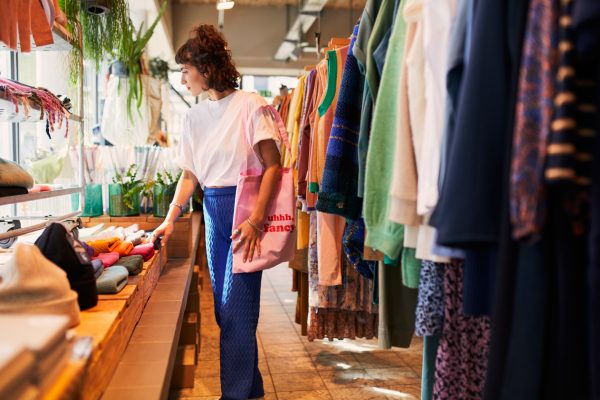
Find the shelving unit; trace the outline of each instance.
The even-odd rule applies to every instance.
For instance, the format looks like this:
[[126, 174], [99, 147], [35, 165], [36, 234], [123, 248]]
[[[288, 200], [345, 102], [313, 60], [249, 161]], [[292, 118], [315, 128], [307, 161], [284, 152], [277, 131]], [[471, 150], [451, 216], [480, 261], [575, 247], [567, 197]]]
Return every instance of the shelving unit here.
[[[79, 64], [81, 78], [78, 90], [79, 100], [79, 115], [73, 114], [68, 115], [69, 120], [80, 123], [79, 136], [79, 185], [59, 190], [11, 196], [0, 197], [0, 206], [70, 195], [76, 193], [80, 193], [79, 212], [58, 216], [51, 216], [52, 220], [61, 221], [80, 214], [83, 209], [85, 189], [85, 184], [83, 170], [84, 166], [83, 153], [83, 143], [85, 123], [84, 118], [83, 82], [84, 76], [83, 59]], [[4, 91], [0, 91], [0, 121], [6, 121], [14, 123], [35, 122], [45, 121], [40, 109], [36, 107], [31, 107], [26, 111], [22, 104], [15, 110], [15, 105], [7, 97]], [[54, 44], [38, 47], [32, 42], [31, 51], [68, 51], [72, 49], [72, 39], [70, 33], [58, 23], [54, 22], [52, 29]], [[4, 233], [2, 237], [13, 237], [40, 229], [44, 229], [46, 222], [29, 227]], [[13, 50], [0, 43], [0, 50]], [[78, 39], [79, 47], [83, 47], [81, 35]]]
[[0, 206], [38, 200], [67, 195], [75, 193], [79, 193], [81, 190], [80, 186], [73, 187], [49, 191], [19, 195], [3, 197], [0, 197]]

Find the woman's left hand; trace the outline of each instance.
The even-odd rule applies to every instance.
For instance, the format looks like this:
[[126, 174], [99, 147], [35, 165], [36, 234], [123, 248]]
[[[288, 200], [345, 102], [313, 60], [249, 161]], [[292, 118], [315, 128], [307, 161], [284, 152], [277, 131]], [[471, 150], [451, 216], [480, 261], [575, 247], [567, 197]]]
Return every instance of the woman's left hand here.
[[236, 252], [241, 246], [245, 246], [244, 250], [243, 261], [252, 261], [255, 253], [259, 256], [261, 255], [260, 241], [261, 239], [260, 231], [250, 225], [249, 221], [245, 221], [237, 227], [233, 232], [231, 238], [233, 241], [233, 252]]

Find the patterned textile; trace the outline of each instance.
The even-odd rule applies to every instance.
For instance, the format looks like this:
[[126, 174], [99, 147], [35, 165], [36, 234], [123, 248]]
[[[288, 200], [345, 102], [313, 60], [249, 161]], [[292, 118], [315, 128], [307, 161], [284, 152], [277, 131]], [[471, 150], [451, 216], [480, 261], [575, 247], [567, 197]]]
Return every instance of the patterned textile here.
[[336, 214], [354, 220], [360, 217], [362, 209], [362, 200], [357, 196], [358, 174], [358, 132], [360, 128], [360, 121], [364, 83], [364, 77], [360, 72], [357, 61], [352, 52], [359, 26], [358, 23], [354, 29], [347, 58], [344, 68], [335, 115], [327, 149], [325, 164], [319, 195], [316, 207], [319, 211]]
[[310, 212], [311, 223], [309, 249], [309, 307], [308, 340], [322, 339], [327, 337], [331, 340], [336, 339], [363, 337], [369, 339], [377, 336], [378, 319], [377, 307], [372, 304], [373, 281], [360, 276], [355, 269], [346, 262], [342, 262], [342, 278], [343, 284], [338, 286], [319, 286], [317, 244], [317, 219], [316, 212]]
[[432, 336], [441, 334], [442, 332], [444, 317], [444, 269], [447, 265], [424, 260], [422, 266], [420, 273], [420, 279], [418, 291], [418, 298], [416, 311], [415, 334], [418, 336]]
[[203, 204], [205, 220], [206, 250], [214, 298], [216, 321], [220, 328], [220, 370], [222, 400], [239, 400], [264, 396], [263, 382], [258, 366], [258, 351], [256, 335], [260, 306], [260, 295], [262, 272], [233, 274], [232, 265], [231, 236], [236, 187], [225, 188], [205, 188]]
[[485, 383], [490, 335], [490, 321], [488, 317], [468, 317], [462, 313], [463, 265], [458, 263], [447, 265], [444, 269], [444, 294], [445, 298], [444, 323], [436, 360], [435, 381], [433, 391], [433, 399], [440, 399], [457, 400], [464, 399], [481, 399]]
[[584, 64], [578, 65], [577, 53], [573, 44], [575, 34], [572, 24], [573, 1], [561, 1], [559, 20], [559, 50], [560, 58], [557, 76], [557, 91], [554, 101], [554, 117], [547, 149], [548, 156], [545, 172], [545, 177], [548, 184], [565, 184], [573, 192], [563, 200], [563, 206], [572, 219], [572, 231], [577, 235], [581, 235], [589, 217], [588, 213], [590, 197], [589, 189], [591, 184], [592, 149], [596, 133], [595, 120], [597, 112], [595, 101], [596, 82], [594, 73], [589, 77]]
[[371, 280], [373, 279], [373, 273], [377, 266], [377, 262], [364, 260], [363, 256], [364, 250], [364, 237], [365, 233], [364, 228], [364, 221], [361, 219], [353, 221], [347, 221], [347, 223], [343, 239], [343, 246], [344, 252], [350, 264], [355, 267], [358, 273], [364, 277]]
[[513, 228], [513, 236], [517, 239], [536, 234], [541, 231], [545, 214], [545, 208], [543, 178], [547, 144], [553, 112], [553, 99], [555, 91], [555, 77], [558, 61], [556, 56], [557, 38], [557, 19], [558, 13], [557, 0], [531, 0], [524, 41], [516, 109], [510, 184], [510, 209]]
[[555, 116], [552, 122], [552, 132], [548, 146], [548, 159], [545, 173], [546, 179], [549, 183], [572, 182], [582, 186], [589, 186], [591, 169], [591, 151], [593, 140], [596, 135], [594, 127], [596, 110], [594, 99], [595, 80], [582, 80], [577, 63], [577, 53], [573, 44], [574, 32], [571, 19], [573, 5], [573, 1], [561, 1], [559, 25], [559, 48], [560, 58], [557, 79], [557, 91], [554, 101], [554, 110]]

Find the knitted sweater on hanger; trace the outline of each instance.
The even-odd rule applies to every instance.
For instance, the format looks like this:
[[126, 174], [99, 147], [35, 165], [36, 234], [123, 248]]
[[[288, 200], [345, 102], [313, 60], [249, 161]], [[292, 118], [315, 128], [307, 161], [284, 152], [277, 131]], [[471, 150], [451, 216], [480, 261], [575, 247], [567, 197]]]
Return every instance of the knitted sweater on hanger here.
[[362, 200], [357, 196], [358, 176], [358, 132], [360, 128], [360, 117], [364, 84], [364, 78], [360, 72], [357, 61], [353, 54], [353, 48], [359, 28], [359, 23], [354, 29], [346, 62], [344, 68], [335, 115], [327, 149], [325, 164], [317, 205], [317, 210], [343, 216], [354, 221], [360, 217], [362, 209]]

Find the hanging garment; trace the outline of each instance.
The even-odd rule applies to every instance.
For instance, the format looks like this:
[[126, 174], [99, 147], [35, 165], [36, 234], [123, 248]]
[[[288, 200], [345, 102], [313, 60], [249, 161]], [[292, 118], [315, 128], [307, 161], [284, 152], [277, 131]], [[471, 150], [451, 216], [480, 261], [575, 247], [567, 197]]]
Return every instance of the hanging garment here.
[[363, 255], [364, 251], [364, 237], [365, 235], [364, 222], [361, 218], [357, 220], [348, 220], [344, 234], [343, 243], [344, 252], [350, 264], [356, 269], [359, 274], [368, 279], [373, 279], [375, 270], [377, 267], [377, 263], [372, 261], [365, 260]]
[[239, 399], [258, 398], [264, 396], [263, 382], [258, 366], [258, 350], [256, 336], [260, 307], [260, 292], [262, 272], [233, 274], [232, 267], [231, 235], [236, 187], [205, 188], [203, 204], [205, 220], [207, 256], [214, 297], [215, 317], [220, 329], [220, 372], [222, 399]]
[[31, 39], [32, 35], [36, 46], [39, 47], [54, 43], [50, 24], [42, 4], [39, 0], [5, 0], [0, 3], [0, 41], [13, 50], [17, 51], [17, 44], [20, 44], [20, 51], [28, 53], [31, 49]]
[[529, 7], [529, 13], [522, 54], [514, 132], [512, 165], [510, 186], [511, 220], [514, 227], [513, 236], [517, 239], [539, 234], [542, 228], [545, 215], [543, 177], [546, 154], [546, 144], [549, 136], [553, 110], [552, 100], [555, 92], [555, 79], [558, 61], [556, 54], [558, 20], [558, 2], [554, 0], [532, 0]]
[[401, 62], [405, 33], [405, 25], [401, 12], [396, 15], [396, 21], [390, 42], [390, 49], [383, 73], [382, 80], [383, 84], [380, 93], [381, 98], [386, 100], [378, 103], [374, 113], [373, 130], [373, 135], [367, 159], [367, 166], [364, 199], [364, 215], [367, 232], [365, 245], [381, 251], [392, 259], [398, 259], [402, 245], [402, 226], [388, 220], [389, 206], [389, 199], [388, 195], [392, 176], [390, 167], [394, 159], [394, 148], [397, 125], [398, 108], [393, 99], [398, 99], [398, 66]]
[[378, 342], [379, 348], [388, 349], [393, 346], [407, 348], [410, 346], [414, 332], [415, 324], [415, 312], [417, 300], [417, 290], [408, 288], [402, 284], [402, 273], [399, 264], [387, 265], [379, 261], [378, 270], [378, 280], [379, 284], [378, 289], [379, 311]]
[[469, 56], [460, 90], [460, 99], [456, 113], [456, 121], [453, 132], [447, 132], [449, 142], [448, 160], [438, 203], [429, 223], [438, 229], [438, 243], [447, 246], [469, 246], [474, 244], [496, 242], [499, 236], [503, 192], [507, 184], [498, 184], [498, 177], [502, 175], [506, 160], [502, 151], [510, 141], [508, 116], [512, 115], [513, 91], [517, 81], [522, 35], [521, 27], [526, 3], [513, 0], [507, 2], [496, 2], [486, 1], [478, 3], [474, 11], [471, 46], [467, 49]]
[[307, 190], [307, 176], [310, 152], [312, 115], [314, 108], [314, 98], [318, 96], [317, 81], [316, 83], [317, 74], [317, 70], [315, 69], [310, 72], [308, 76], [305, 90], [306, 94], [304, 99], [300, 122], [298, 148], [298, 156], [296, 166], [298, 173], [297, 191], [299, 199], [305, 199]]
[[435, 378], [435, 362], [439, 345], [440, 335], [433, 336], [428, 336], [424, 337], [423, 350], [422, 380], [421, 387], [421, 400], [431, 400], [433, 397], [433, 389]]
[[448, 265], [435, 263], [428, 261], [422, 261], [418, 291], [418, 297], [416, 309], [415, 334], [418, 336], [439, 336], [442, 332], [444, 316], [444, 268]]
[[488, 317], [467, 317], [462, 312], [462, 297], [463, 267], [459, 264], [454, 264], [444, 267], [444, 300], [445, 304], [444, 317], [444, 325], [437, 353], [433, 399], [476, 399], [481, 398], [485, 382], [490, 330], [490, 322]]
[[299, 126], [302, 108], [303, 104], [306, 76], [304, 75], [299, 78], [296, 89], [293, 92], [287, 120], [283, 120], [286, 124], [286, 130], [289, 136], [290, 148], [282, 149], [282, 166], [289, 168], [290, 167], [295, 164], [298, 147], [293, 144], [297, 144], [298, 140]]
[[327, 149], [325, 164], [318, 200], [316, 207], [320, 211], [339, 215], [349, 219], [356, 220], [361, 216], [362, 206], [362, 200], [357, 195], [358, 163], [358, 155], [357, 151], [360, 122], [362, 94], [364, 83], [364, 78], [360, 73], [357, 61], [353, 54], [354, 45], [359, 27], [358, 23], [354, 28], [342, 77], [337, 106]]
[[372, 302], [373, 282], [358, 274], [355, 269], [346, 262], [342, 263], [342, 278], [344, 285], [329, 287], [319, 285], [317, 247], [318, 236], [316, 212], [311, 212], [311, 233], [309, 249], [309, 307], [308, 340], [328, 338], [331, 340], [347, 338], [352, 339], [363, 337], [369, 339], [376, 336], [378, 320], [377, 309]]
[[318, 182], [317, 177], [319, 174], [317, 166], [318, 146], [319, 122], [321, 117], [318, 108], [323, 101], [327, 84], [328, 70], [328, 60], [323, 60], [316, 67], [317, 74], [316, 76], [314, 102], [311, 117], [311, 128], [309, 146], [309, 151], [307, 175], [307, 183], [306, 200], [308, 210], [314, 210], [316, 205], [318, 189]]
[[380, 77], [374, 57], [374, 53], [381, 43], [394, 21], [395, 18], [396, 0], [381, 0], [381, 4], [379, 5], [375, 14], [376, 16], [372, 27], [366, 26], [364, 30], [359, 27], [359, 49], [364, 48], [362, 45], [364, 36], [368, 31], [369, 35], [364, 59], [362, 53], [357, 57], [361, 71], [365, 77], [365, 83], [363, 91], [363, 96], [358, 144], [359, 158], [359, 168], [358, 191], [359, 197], [363, 197], [365, 188], [368, 151], [371, 130], [372, 118], [374, 111], [374, 105], [378, 95]]

